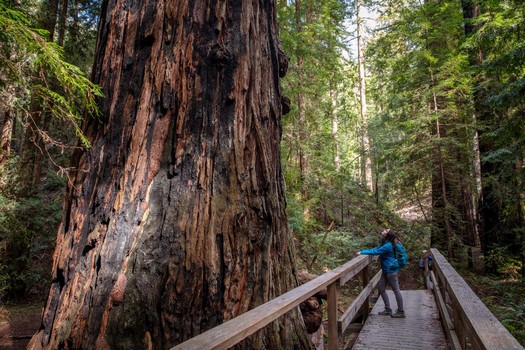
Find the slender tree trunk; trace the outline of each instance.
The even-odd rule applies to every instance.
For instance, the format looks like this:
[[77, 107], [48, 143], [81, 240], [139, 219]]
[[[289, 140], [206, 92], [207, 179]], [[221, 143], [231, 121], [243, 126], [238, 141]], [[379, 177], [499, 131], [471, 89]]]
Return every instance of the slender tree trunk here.
[[477, 28], [471, 21], [475, 18], [479, 16], [480, 7], [479, 7], [478, 0], [461, 0], [461, 4], [463, 12], [463, 18], [466, 20], [464, 26], [464, 32], [467, 36], [474, 32]]
[[0, 102], [0, 112], [3, 116], [1, 120], [0, 129], [0, 169], [6, 163], [9, 158], [11, 151], [11, 144], [14, 121], [13, 116], [12, 103], [12, 97], [14, 97], [14, 89], [8, 86], [4, 89], [7, 93], [4, 101]]
[[428, 223], [429, 221], [424, 207], [421, 201], [421, 196], [417, 188], [417, 186], [415, 183], [413, 186], [415, 194], [416, 194], [416, 199], [418, 206], [419, 207], [425, 221], [426, 222]]
[[[518, 196], [518, 200], [516, 204], [516, 209], [518, 221], [519, 221], [522, 229], [525, 225], [525, 214], [524, 210], [525, 204], [525, 192], [522, 190]], [[521, 283], [525, 285], [525, 234], [520, 234], [522, 235], [518, 235], [519, 242], [517, 242], [519, 246], [519, 255], [521, 258], [522, 265], [521, 268]], [[519, 171], [525, 168], [525, 159], [521, 159], [516, 162], [516, 170]], [[519, 178], [517, 181], [517, 188], [524, 189], [525, 185], [523, 178]]]
[[68, 27], [68, 36], [71, 43], [71, 47], [75, 47], [73, 46], [80, 41], [79, 34], [79, 4], [78, 0], [75, 0], [71, 2], [70, 11], [71, 22], [69, 26]]
[[[497, 243], [497, 237], [500, 233], [501, 229], [501, 222], [502, 208], [497, 197], [497, 191], [490, 181], [483, 181], [483, 178], [488, 178], [496, 172], [499, 166], [493, 162], [484, 162], [480, 161], [480, 180], [477, 186], [481, 185], [481, 189], [477, 206], [479, 217], [479, 233], [481, 249], [485, 255], [488, 255], [494, 243]], [[465, 36], [471, 35], [480, 28], [480, 25], [474, 25], [471, 21], [480, 15], [480, 6], [477, 0], [461, 0], [463, 12], [463, 16], [465, 20]], [[488, 122], [491, 118], [491, 114], [484, 106], [484, 96], [482, 96], [481, 89], [476, 89], [474, 99], [476, 118], [476, 124], [481, 125]], [[480, 158], [484, 154], [492, 151], [494, 147], [491, 135], [480, 128], [478, 147]], [[478, 66], [482, 64], [484, 59], [482, 50], [479, 46], [471, 54], [471, 65]], [[485, 264], [486, 272], [496, 272], [494, 267], [489, 264]], [[483, 84], [479, 80], [478, 85]]]
[[476, 116], [474, 115], [472, 116], [474, 128], [472, 144], [473, 148], [472, 150], [474, 155], [473, 160], [473, 171], [475, 179], [476, 184], [475, 189], [477, 190], [473, 192], [472, 197], [472, 201], [473, 215], [475, 219], [475, 223], [474, 227], [475, 233], [475, 246], [480, 246], [480, 235], [478, 205], [479, 200], [482, 195], [482, 187], [481, 164], [481, 158], [479, 146], [479, 135], [477, 129], [477, 123]]
[[[435, 164], [432, 174], [432, 201], [433, 213], [432, 218], [437, 228], [441, 228], [444, 222], [444, 236], [439, 230], [431, 235], [431, 245], [439, 247], [446, 248], [448, 258], [452, 257], [452, 235], [453, 235], [449, 212], [450, 208], [449, 204], [447, 184], [447, 178], [445, 174], [445, 167], [442, 149], [442, 143], [443, 133], [439, 118], [436, 118], [436, 129], [437, 147], [435, 156], [437, 164]], [[432, 92], [432, 109], [437, 117], [439, 110], [438, 101], [435, 91]], [[430, 69], [431, 84], [435, 87], [434, 74]]]
[[2, 128], [0, 129], [1, 133], [0, 137], [0, 169], [4, 165], [9, 158], [11, 150], [11, 140], [13, 124], [13, 116], [10, 108], [3, 112], [4, 116], [2, 123]]
[[60, 9], [58, 25], [58, 37], [57, 41], [58, 45], [63, 46], [64, 46], [65, 35], [66, 31], [66, 25], [68, 14], [68, 0], [61, 0], [60, 3]]
[[[281, 106], [279, 80], [285, 73], [285, 59], [278, 43], [275, 2], [218, 2], [212, 7], [201, 1], [157, 2], [153, 1], [136, 2], [117, 0], [103, 3], [94, 80], [102, 86], [107, 98], [101, 102], [102, 119], [90, 119], [84, 130], [94, 147], [73, 157], [78, 170], [65, 200], [65, 214], [58, 235], [54, 258], [53, 279], [40, 330], [32, 339], [30, 348], [163, 349], [173, 346], [271, 299], [296, 286], [294, 252], [285, 214], [285, 196], [279, 156], [281, 125]], [[247, 349], [306, 349], [310, 347], [299, 314], [294, 310], [238, 346]]]
[[[306, 106], [304, 93], [300, 90], [297, 96], [297, 103], [299, 118], [299, 130], [298, 151], [300, 176], [303, 184], [307, 171], [307, 160], [304, 142], [306, 139], [306, 132], [307, 128], [306, 121]], [[302, 9], [302, 2], [299, 0], [295, 0], [295, 11], [297, 31], [300, 34], [303, 28]], [[299, 80], [302, 80], [304, 75], [304, 60], [302, 56], [298, 54], [297, 61], [297, 73]]]
[[54, 39], [57, 20], [59, 5], [59, 0], [47, 0], [42, 3], [42, 12], [44, 15], [41, 24], [43, 29], [47, 30], [49, 33], [48, 40], [53, 41]]
[[337, 99], [336, 92], [333, 88], [329, 90], [332, 104], [331, 114], [332, 124], [332, 134], [334, 145], [333, 150], [334, 148], [334, 169], [338, 172], [340, 171], [341, 161], [340, 162], [339, 143], [339, 130], [338, 132], [339, 127], [336, 110], [337, 106]]
[[441, 130], [439, 120], [436, 121], [437, 139], [438, 139], [437, 152], [439, 171], [440, 179], [441, 191], [439, 192], [442, 197], [443, 205], [443, 217], [445, 225], [447, 255], [449, 258], [453, 256], [452, 247], [452, 230], [450, 222], [449, 209], [448, 192], [447, 194], [445, 171], [443, 162], [442, 149], [440, 144], [441, 142]]
[[[522, 245], [516, 233], [523, 228], [523, 215], [521, 215], [520, 193], [511, 191], [520, 188], [519, 183], [521, 177], [518, 175], [522, 168], [505, 168], [504, 161], [497, 159], [488, 161], [480, 161], [481, 181], [477, 184], [482, 188], [479, 196], [478, 209], [480, 226], [479, 233], [481, 247], [485, 255], [489, 256], [495, 247], [505, 247], [512, 254], [522, 253]], [[479, 149], [480, 159], [483, 159], [483, 155], [493, 153], [498, 147], [490, 128], [486, 129], [488, 124], [497, 127], [499, 120], [494, 120], [494, 112], [486, 107], [486, 98], [483, 87], [487, 83], [482, 79], [497, 79], [497, 76], [488, 77], [484, 75], [480, 75], [475, 87], [474, 104], [477, 125], [485, 125], [484, 129], [479, 129]], [[483, 24], [479, 23], [474, 25], [472, 21], [481, 15], [483, 2], [464, 0], [462, 4], [465, 23], [465, 35], [469, 36], [481, 29]], [[482, 48], [480, 45], [470, 52], [470, 62], [473, 67], [480, 67], [485, 60]], [[487, 259], [485, 266], [486, 272], [497, 273], [498, 265], [491, 263], [493, 259]]]
[[372, 174], [372, 165], [370, 151], [370, 145], [368, 133], [367, 113], [366, 90], [365, 73], [364, 50], [364, 45], [362, 23], [362, 17], [360, 17], [360, 12], [361, 4], [359, 0], [356, 3], [357, 29], [358, 57], [359, 85], [360, 104], [361, 124], [362, 124], [361, 131], [361, 147], [362, 151], [361, 172], [361, 183], [369, 190], [373, 191]]
[[[478, 128], [477, 127], [477, 117], [475, 113], [472, 117], [473, 124], [475, 127], [473, 137], [473, 152], [474, 156], [473, 161], [473, 171], [476, 183], [476, 190], [472, 196], [472, 201], [473, 215], [475, 219], [474, 229], [475, 233], [474, 244], [476, 246], [483, 246], [480, 248], [484, 249], [485, 245], [481, 240], [480, 236], [483, 235], [482, 229], [480, 226], [484, 220], [480, 218], [479, 205], [482, 204], [483, 192], [482, 180], [481, 157]], [[477, 0], [461, 0], [461, 2], [463, 13], [463, 17], [465, 20], [464, 31], [466, 37], [470, 35], [478, 28], [470, 21], [479, 16], [480, 8]], [[481, 50], [477, 49], [476, 59], [472, 60], [476, 64], [481, 64], [482, 60], [482, 55]]]

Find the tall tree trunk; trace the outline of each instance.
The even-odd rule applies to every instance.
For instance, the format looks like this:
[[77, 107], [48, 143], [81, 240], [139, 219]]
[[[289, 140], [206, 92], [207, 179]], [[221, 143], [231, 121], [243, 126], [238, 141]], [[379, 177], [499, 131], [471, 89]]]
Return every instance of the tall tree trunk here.
[[372, 165], [370, 151], [370, 145], [368, 133], [367, 113], [366, 90], [365, 73], [364, 50], [363, 27], [362, 29], [363, 21], [360, 15], [361, 4], [359, 0], [356, 3], [357, 29], [358, 64], [359, 78], [360, 111], [361, 119], [361, 152], [362, 156], [361, 167], [361, 182], [367, 189], [372, 190], [374, 189], [372, 181]]
[[[438, 118], [436, 122], [437, 148], [437, 156], [439, 176], [433, 178], [432, 185], [433, 205], [434, 209], [442, 209], [442, 216], [435, 215], [444, 221], [445, 229], [445, 245], [448, 257], [451, 258], [453, 253], [452, 248], [452, 231], [449, 212], [450, 208], [448, 199], [447, 180], [446, 178], [441, 145], [442, 139], [440, 123]], [[439, 199], [435, 200], [436, 195], [439, 195]], [[435, 235], [432, 235], [431, 240], [435, 239]], [[442, 205], [436, 205], [436, 203], [442, 203]], [[433, 241], [430, 245], [435, 246]], [[437, 184], [438, 188], [433, 187]], [[437, 112], [437, 103], [435, 112]]]
[[[521, 268], [521, 282], [525, 284], [525, 234], [519, 235], [520, 241], [520, 253], [522, 265]], [[517, 214], [520, 219], [522, 224], [521, 227], [525, 227], [523, 224], [525, 216], [524, 210], [525, 204], [525, 193], [522, 191], [519, 195], [519, 200], [517, 204]], [[525, 165], [525, 159], [517, 161], [516, 168], [519, 169], [523, 169]], [[523, 178], [518, 180], [518, 188], [524, 188], [524, 182]]]
[[[279, 156], [281, 117], [279, 78], [285, 75], [285, 58], [278, 43], [275, 1], [257, 2], [218, 2], [212, 7], [201, 1], [156, 2], [104, 1], [93, 80], [101, 85], [107, 97], [100, 105], [103, 117], [99, 120], [90, 119], [84, 129], [94, 147], [73, 157], [78, 170], [68, 191], [63, 221], [58, 234], [53, 269], [53, 281], [43, 316], [42, 328], [32, 339], [30, 348], [164, 349], [175, 345], [271, 299], [296, 286], [294, 252], [285, 214], [285, 196]], [[249, 349], [309, 349], [301, 317], [295, 310], [242, 343], [239, 347]]]
[[479, 200], [482, 195], [482, 189], [481, 158], [479, 146], [479, 136], [478, 132], [476, 116], [474, 115], [472, 116], [474, 128], [472, 144], [473, 161], [473, 172], [475, 179], [476, 184], [475, 186], [475, 190], [472, 195], [472, 200], [473, 216], [475, 219], [475, 223], [474, 227], [475, 233], [475, 246], [480, 246], [480, 235], [478, 205]]
[[[452, 246], [452, 241], [453, 233], [451, 223], [450, 214], [451, 206], [448, 193], [449, 183], [446, 172], [443, 154], [443, 137], [446, 136], [446, 129], [443, 128], [439, 117], [439, 105], [435, 90], [432, 90], [432, 110], [436, 117], [435, 129], [436, 141], [436, 153], [433, 155], [434, 161], [432, 172], [432, 210], [433, 208], [432, 218], [434, 230], [431, 235], [431, 246], [435, 247], [439, 247], [446, 250], [447, 257], [451, 258], [453, 253]], [[431, 87], [435, 87], [434, 73], [430, 68]]]
[[42, 3], [42, 9], [43, 17], [41, 23], [42, 28], [49, 32], [48, 39], [49, 41], [53, 41], [55, 36], [55, 31], [57, 22], [59, 5], [59, 0], [47, 0]]
[[1, 132], [0, 145], [0, 169], [4, 165], [9, 158], [11, 149], [11, 141], [13, 121], [13, 117], [11, 109], [4, 111], [4, 116], [2, 124]]
[[336, 111], [337, 107], [337, 92], [332, 87], [330, 90], [330, 96], [332, 104], [331, 112], [332, 126], [332, 134], [334, 145], [333, 149], [334, 153], [333, 160], [334, 164], [334, 168], [338, 173], [340, 170], [341, 164], [339, 148], [339, 125]]
[[[481, 247], [485, 255], [489, 257], [494, 248], [505, 247], [510, 254], [521, 254], [522, 246], [517, 233], [523, 228], [523, 217], [521, 213], [520, 194], [514, 191], [519, 188], [519, 174], [522, 168], [508, 167], [502, 159], [492, 159], [483, 161], [484, 155], [490, 154], [497, 150], [501, 141], [492, 132], [493, 128], [487, 126], [499, 127], [500, 120], [494, 116], [506, 113], [502, 110], [496, 111], [486, 105], [487, 99], [485, 95], [487, 80], [497, 81], [500, 77], [487, 70], [484, 74], [480, 74], [476, 83], [474, 101], [477, 125], [485, 126], [479, 129], [479, 152], [481, 156], [480, 168], [482, 177], [478, 208], [480, 221], [480, 239]], [[483, 11], [490, 11], [490, 4], [474, 0], [468, 1], [462, 1], [466, 37], [481, 29], [483, 23], [472, 24], [473, 20], [480, 16]], [[473, 68], [482, 67], [485, 57], [483, 50], [480, 45], [470, 52], [470, 62]], [[498, 267], [493, 259], [487, 258], [485, 265], [486, 272], [497, 273]]]
[[428, 215], [427, 217], [426, 211], [423, 205], [421, 200], [421, 196], [417, 187], [417, 185], [415, 182], [413, 185], [414, 192], [416, 196], [416, 198], [417, 204], [420, 210], [425, 222], [429, 223]]
[[[488, 162], [480, 162], [481, 182], [481, 192], [479, 196], [478, 210], [479, 216], [479, 233], [481, 249], [485, 255], [488, 255], [494, 243], [497, 243], [497, 238], [501, 230], [501, 222], [500, 218], [503, 210], [497, 195], [497, 191], [494, 187], [491, 181], [483, 181], [484, 178], [488, 179], [492, 175], [496, 173], [499, 165], [492, 161]], [[463, 12], [463, 17], [465, 20], [465, 36], [471, 35], [480, 28], [480, 25], [476, 26], [472, 24], [472, 20], [480, 15], [480, 6], [477, 0], [461, 0]], [[491, 112], [486, 110], [482, 89], [478, 88], [475, 91], [474, 101], [477, 125], [482, 125], [491, 119]], [[481, 128], [479, 131], [479, 152], [481, 156], [492, 151], [494, 147], [490, 133]], [[471, 66], [480, 66], [483, 62], [483, 52], [479, 46], [471, 54]], [[485, 263], [486, 272], [496, 272], [494, 267], [489, 263]], [[483, 84], [482, 80], [477, 82], [478, 87]]]
[[66, 31], [66, 25], [68, 14], [68, 0], [61, 0], [60, 3], [60, 9], [58, 25], [58, 36], [57, 41], [58, 45], [63, 46], [64, 46], [65, 35]]
[[[299, 165], [300, 175], [303, 185], [307, 170], [307, 160], [305, 146], [303, 143], [307, 138], [306, 133], [307, 128], [306, 121], [306, 105], [304, 92], [300, 89], [297, 96], [297, 103], [299, 118], [299, 132], [298, 149]], [[303, 29], [302, 8], [301, 9], [302, 2], [299, 0], [295, 0], [295, 11], [297, 32], [301, 33]], [[297, 73], [299, 81], [303, 80], [304, 74], [304, 58], [299, 54], [297, 58]]]
[[0, 131], [0, 168], [6, 163], [9, 158], [11, 151], [11, 143], [13, 127], [13, 117], [11, 96], [14, 96], [12, 91], [9, 93], [10, 88], [8, 86], [5, 91], [8, 91], [7, 97], [0, 105], [0, 112], [3, 116]]

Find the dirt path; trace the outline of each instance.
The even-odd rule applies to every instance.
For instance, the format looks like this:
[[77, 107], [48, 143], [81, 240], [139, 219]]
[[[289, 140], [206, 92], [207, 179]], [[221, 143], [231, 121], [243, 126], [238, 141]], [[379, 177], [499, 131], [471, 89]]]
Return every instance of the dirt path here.
[[42, 303], [33, 304], [10, 306], [0, 306], [0, 350], [20, 350], [25, 349], [32, 335], [38, 330], [41, 321]]

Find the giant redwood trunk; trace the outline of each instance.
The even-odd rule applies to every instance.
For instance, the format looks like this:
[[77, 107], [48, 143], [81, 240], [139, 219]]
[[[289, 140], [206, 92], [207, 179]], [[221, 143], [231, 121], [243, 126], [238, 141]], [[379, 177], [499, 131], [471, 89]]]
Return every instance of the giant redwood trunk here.
[[[77, 171], [69, 188], [54, 256], [53, 279], [40, 330], [31, 341], [31, 348], [165, 349], [201, 333], [295, 287], [293, 248], [287, 227], [283, 186], [279, 155], [281, 107], [279, 77], [285, 73], [285, 58], [280, 51], [277, 37], [275, 1], [147, 1], [104, 0], [93, 80], [102, 86], [106, 97], [101, 103], [102, 117], [90, 120], [84, 131], [92, 141], [92, 149], [75, 156]], [[244, 342], [241, 347], [249, 349], [302, 349], [309, 348], [300, 315], [292, 313]]]

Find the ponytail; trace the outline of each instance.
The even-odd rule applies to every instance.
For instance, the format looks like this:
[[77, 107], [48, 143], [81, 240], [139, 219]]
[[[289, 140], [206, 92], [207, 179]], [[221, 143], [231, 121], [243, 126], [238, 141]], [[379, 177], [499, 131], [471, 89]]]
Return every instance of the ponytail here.
[[392, 243], [392, 245], [394, 253], [394, 257], [397, 257], [397, 249], [396, 245], [397, 235], [390, 229], [386, 229], [387, 232], [385, 236], [386, 240]]

